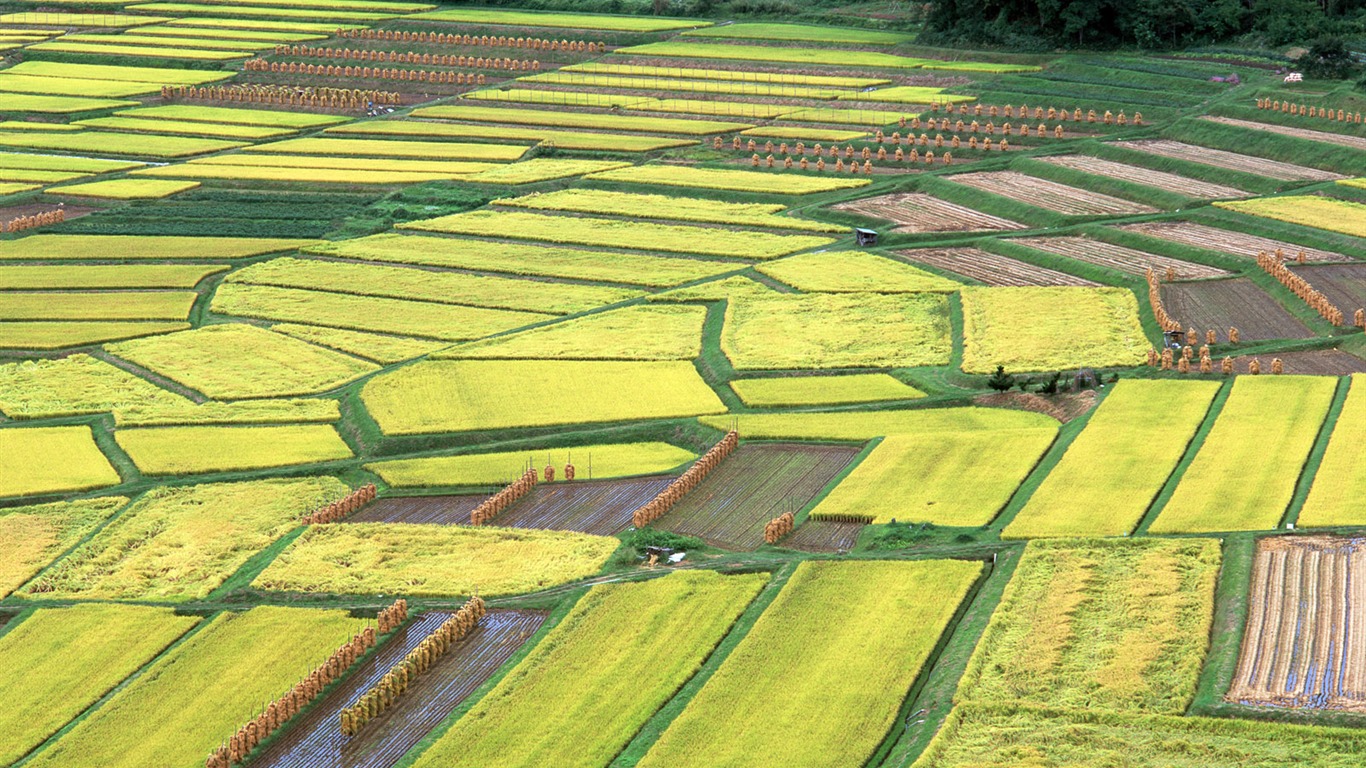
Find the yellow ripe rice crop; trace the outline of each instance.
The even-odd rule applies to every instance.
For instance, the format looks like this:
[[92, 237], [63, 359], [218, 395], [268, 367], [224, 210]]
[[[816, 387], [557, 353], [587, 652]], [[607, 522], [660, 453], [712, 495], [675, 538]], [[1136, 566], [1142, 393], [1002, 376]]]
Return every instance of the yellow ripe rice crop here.
[[868, 135], [867, 131], [855, 130], [844, 130], [824, 128], [782, 126], [762, 126], [742, 131], [741, 134], [756, 137], [799, 140], [809, 142], [843, 142], [866, 139]]
[[235, 124], [278, 128], [301, 129], [334, 125], [347, 121], [342, 116], [248, 108], [220, 107], [197, 105], [169, 104], [153, 107], [145, 107], [120, 111], [117, 116], [130, 118]]
[[140, 25], [164, 22], [169, 19], [128, 14], [108, 13], [62, 13], [40, 12], [20, 12], [0, 15], [0, 24], [23, 25], [38, 25], [50, 27], [131, 27]]
[[122, 497], [102, 497], [37, 505], [0, 508], [0, 539], [6, 543], [6, 557], [0, 561], [0, 598], [4, 598], [31, 578], [68, 548], [74, 545], [126, 504], [129, 499]]
[[[83, 131], [66, 133], [20, 132], [16, 133], [0, 133], [0, 146], [82, 153], [142, 156], [161, 158], [176, 158], [221, 151], [246, 146], [243, 142], [201, 138], [145, 134], [119, 134], [96, 131]], [[78, 111], [103, 107], [82, 107]]]
[[[197, 85], [224, 80], [233, 76], [232, 72], [174, 68], [89, 64], [43, 61], [27, 61], [6, 69], [6, 74], [19, 74], [46, 77], [58, 77], [82, 79], [111, 80], [174, 85]], [[128, 17], [143, 20], [147, 17]]]
[[[109, 99], [33, 94], [5, 94], [6, 109], [10, 112], [27, 112], [57, 114], [67, 114], [112, 109], [120, 107], [136, 106], [137, 102]], [[40, 134], [29, 137], [30, 143], [25, 143], [25, 134], [21, 132], [17, 134], [0, 134], [6, 144], [13, 146], [29, 146], [41, 148], [55, 148], [60, 149], [66, 146], [55, 136]], [[70, 134], [65, 134], [60, 137], [69, 140], [74, 137]]]
[[[695, 460], [697, 454], [660, 441], [639, 443], [602, 444], [466, 455], [442, 456], [382, 461], [365, 465], [366, 470], [377, 473], [390, 487], [481, 486], [505, 484], [508, 478], [519, 474], [530, 460], [536, 465], [547, 463], [558, 467], [572, 462], [582, 468], [580, 477], [586, 479], [604, 479], [664, 473]], [[589, 466], [593, 475], [589, 478]]]
[[[385, 159], [345, 157], [323, 155], [249, 154], [236, 153], [193, 159], [185, 164], [196, 170], [202, 170], [202, 166], [237, 166], [236, 172], [242, 172], [239, 167], [256, 168], [288, 168], [360, 171], [359, 178], [384, 178], [386, 174], [432, 174], [447, 178], [459, 178], [483, 171], [508, 167], [486, 162], [439, 160]], [[347, 177], [343, 175], [326, 175], [323, 179], [336, 181]], [[301, 173], [297, 178], [306, 180], [314, 177]], [[182, 170], [190, 171], [184, 166], [178, 166]]]
[[84, 119], [75, 124], [85, 127], [127, 132], [197, 136], [214, 138], [256, 140], [287, 136], [295, 131], [291, 129], [251, 126], [238, 124], [170, 120], [158, 118], [139, 118], [120, 116]]
[[[802, 562], [780, 594], [640, 762], [641, 768], [681, 765], [744, 765], [758, 768], [859, 768], [867, 763], [896, 722], [900, 706], [983, 568], [979, 563], [948, 561]], [[746, 727], [735, 727], [735, 712], [745, 712]], [[839, 620], [832, 620], [831, 611], [839, 611]], [[815, 713], [839, 713], [824, 718]]]
[[5, 190], [24, 191], [17, 188], [21, 185], [28, 184], [34, 184], [36, 189], [37, 184], [62, 182], [85, 178], [88, 178], [89, 174], [68, 172], [0, 169], [0, 182], [5, 182], [4, 186]]
[[1366, 376], [1355, 374], [1350, 377], [1350, 388], [1342, 409], [1335, 423], [1327, 448], [1297, 522], [1297, 527], [1322, 527], [1360, 524], [1363, 519], [1359, 501], [1366, 490], [1366, 464], [1360, 448], [1366, 438]]
[[89, 490], [119, 484], [120, 477], [96, 444], [90, 427], [82, 425], [47, 427], [6, 427], [0, 430], [0, 498]]
[[514, 243], [385, 233], [357, 239], [325, 243], [307, 248], [307, 253], [380, 262], [416, 264], [491, 272], [577, 279], [665, 287], [693, 281], [744, 268], [742, 263], [551, 247]]
[[469, 24], [486, 24], [533, 27], [545, 27], [628, 32], [658, 32], [709, 26], [712, 22], [705, 20], [634, 16], [617, 16], [593, 14], [577, 14], [550, 12], [531, 12], [478, 8], [444, 8], [440, 10], [414, 15], [412, 19]]
[[116, 37], [99, 33], [85, 33], [69, 34], [61, 37], [58, 42], [100, 45], [114, 44], [121, 47], [130, 46], [141, 48], [163, 48], [214, 51], [229, 51], [239, 55], [243, 52], [259, 52], [272, 48], [274, 43], [267, 41], [236, 39], [207, 38], [187, 36], [142, 35], [134, 31], [128, 31]]
[[80, 289], [161, 288], [192, 288], [208, 275], [227, 270], [228, 266], [216, 265], [186, 264], [164, 265], [159, 264], [83, 265], [56, 264], [32, 266], [0, 266], [0, 290]]
[[117, 427], [186, 426], [213, 424], [267, 424], [332, 423], [340, 420], [338, 401], [323, 399], [267, 399], [230, 402], [209, 401], [201, 404], [185, 401], [157, 403], [140, 403], [114, 408], [115, 423]]
[[172, 332], [190, 328], [189, 324], [182, 322], [100, 322], [78, 321], [36, 321], [32, 322], [0, 322], [0, 349], [23, 349], [48, 350], [89, 345], [104, 342]]
[[22, 169], [87, 173], [97, 173], [130, 169], [142, 166], [140, 162], [130, 161], [47, 155], [34, 155], [14, 153], [0, 154], [0, 168], [9, 169]]
[[1360, 237], [1366, 237], [1366, 205], [1320, 196], [1306, 195], [1216, 202], [1215, 206], [1247, 214]]
[[606, 133], [595, 133], [536, 128], [516, 128], [505, 126], [448, 123], [411, 120], [390, 120], [386, 121], [368, 121], [332, 127], [325, 132], [332, 135], [364, 134], [421, 137], [490, 139], [550, 144], [560, 149], [623, 152], [642, 152], [693, 145], [694, 141], [686, 139]]
[[883, 373], [822, 376], [801, 376], [741, 379], [730, 382], [732, 388], [745, 404], [754, 407], [860, 403], [924, 398], [925, 393]]
[[299, 465], [351, 458], [354, 454], [331, 425], [283, 425], [279, 426], [185, 426], [119, 430], [115, 436], [118, 443], [146, 476], [180, 475], [235, 471]]
[[786, 111], [781, 115], [780, 120], [799, 122], [873, 126], [890, 126], [898, 123], [903, 118], [908, 119], [919, 115], [919, 111], [886, 111], [828, 108], [806, 108]]
[[638, 218], [647, 218], [822, 232], [845, 232], [848, 227], [779, 216], [787, 208], [781, 204], [737, 203], [697, 198], [617, 192], [588, 189], [567, 189], [496, 201], [497, 205], [539, 210], [566, 211]]
[[633, 360], [691, 360], [701, 355], [701, 338], [707, 310], [703, 307], [683, 306], [637, 305], [572, 319], [552, 325], [459, 346], [434, 354], [432, 358], [495, 358]]
[[590, 73], [649, 78], [704, 79], [709, 80], [749, 82], [763, 84], [786, 84], [816, 86], [840, 89], [859, 89], [889, 84], [890, 80], [884, 78], [791, 74], [786, 73], [756, 72], [734, 69], [712, 69], [689, 67], [670, 67], [617, 64], [590, 61], [562, 67], [561, 72]]
[[607, 88], [628, 90], [693, 92], [768, 97], [813, 99], [828, 99], [836, 97], [842, 90], [830, 88], [819, 88], [792, 84], [745, 81], [700, 79], [696, 80], [644, 76], [630, 77], [561, 70], [520, 78], [519, 82], [559, 85], [574, 85], [590, 88]]
[[1055, 428], [1005, 431], [940, 432], [921, 435], [897, 435], [886, 437], [812, 512], [813, 517], [842, 519], [862, 515], [874, 523], [887, 523], [893, 520], [948, 526], [985, 526], [995, 518], [1053, 442], [1057, 434]]
[[0, 726], [8, 736], [0, 746], [0, 760], [8, 765], [33, 749], [200, 621], [196, 616], [177, 616], [169, 609], [129, 605], [87, 604], [70, 607], [39, 610], [0, 639], [0, 653], [7, 661], [0, 673], [0, 694], [8, 704], [0, 716]]
[[974, 101], [976, 97], [964, 95], [946, 93], [942, 88], [915, 86], [898, 86], [866, 92], [849, 93], [838, 96], [839, 99], [865, 101], [888, 102], [925, 105], [934, 103], [947, 104], [965, 103]]
[[[386, 185], [414, 184], [458, 178], [463, 174], [447, 172], [442, 173], [366, 170], [347, 170], [323, 167], [270, 166], [252, 163], [239, 165], [225, 164], [184, 164], [161, 166], [134, 171], [138, 176], [204, 180], [211, 179], [245, 181], [275, 181], [314, 184], [363, 184]], [[235, 156], [223, 156], [227, 159]]]
[[387, 364], [399, 362], [430, 353], [448, 346], [446, 342], [300, 324], [280, 323], [271, 326], [271, 330], [317, 345], [375, 362]]
[[[1329, 728], [1239, 719], [1164, 715], [1140, 715], [1091, 710], [1055, 710], [1024, 705], [975, 703], [955, 708], [914, 768], [969, 768], [1018, 764], [1022, 756], [1045, 765], [1081, 766], [1102, 764], [1120, 751], [1130, 765], [1226, 768], [1231, 755], [1239, 755], [1246, 765], [1296, 765], [1329, 768], [1351, 765], [1361, 732], [1354, 728]], [[1005, 734], [1029, 734], [1029, 745], [1001, 737]]]
[[735, 367], [741, 370], [927, 366], [948, 364], [952, 346], [947, 298], [937, 294], [880, 295], [876, 294], [776, 294], [770, 297], [747, 297], [728, 302], [720, 346]]
[[83, 354], [49, 360], [43, 359], [0, 365], [0, 412], [13, 419], [49, 418], [106, 412], [125, 405], [189, 402], [183, 398], [160, 388], [141, 378], [103, 361]]
[[[328, 138], [300, 138], [253, 146], [245, 151], [259, 153], [307, 154], [451, 160], [474, 160], [496, 162], [508, 162], [518, 160], [526, 151], [525, 147], [503, 144], [483, 144], [394, 140]], [[376, 164], [381, 170], [384, 164]]]
[[321, 610], [262, 606], [240, 613], [225, 612], [160, 659], [156, 664], [28, 763], [36, 768], [144, 768], [151, 765], [196, 765], [262, 709], [262, 703], [287, 693], [307, 671], [326, 661], [342, 640], [360, 629], [360, 621], [344, 610]]
[[678, 572], [656, 580], [595, 586], [527, 657], [413, 764], [418, 768], [529, 768], [553, 764], [559, 768], [605, 768], [655, 713], [695, 673], [769, 578], [767, 574], [724, 576], [712, 571]]
[[730, 301], [745, 298], [762, 298], [780, 294], [764, 284], [745, 276], [736, 275], [729, 277], [708, 281], [695, 285], [655, 294], [648, 300], [660, 302], [712, 302], [725, 300]]
[[512, 185], [535, 183], [573, 177], [626, 167], [630, 163], [612, 161], [557, 158], [536, 158], [523, 162], [492, 168], [470, 176], [467, 180], [473, 183]]
[[816, 42], [840, 45], [893, 45], [914, 40], [914, 35], [872, 30], [793, 24], [743, 22], [683, 32], [681, 37], [727, 38], [798, 42]]
[[[252, 55], [251, 50], [230, 50], [224, 51], [166, 46], [129, 44], [125, 45], [90, 42], [69, 42], [55, 41], [34, 44], [28, 48], [35, 51], [74, 54], [92, 54], [102, 56], [126, 56], [224, 62], [229, 60], [246, 58]], [[111, 37], [113, 41], [119, 38]]]
[[193, 17], [174, 19], [166, 22], [166, 26], [224, 29], [233, 31], [242, 30], [267, 30], [321, 33], [325, 36], [331, 36], [338, 28], [351, 29], [367, 29], [369, 26], [352, 23], [343, 24], [331, 23], [318, 23], [265, 19], [218, 18]]
[[30, 191], [37, 189], [42, 185], [27, 183], [0, 183], [0, 195], [7, 195]]
[[[303, 32], [269, 31], [216, 27], [205, 24], [201, 26], [174, 26], [169, 23], [167, 25], [145, 26], [136, 30], [139, 36], [160, 36], [244, 40], [279, 42], [306, 42], [326, 39], [329, 35]], [[192, 19], [179, 21], [197, 21]]]
[[38, 292], [6, 292], [4, 303], [0, 303], [0, 320], [185, 320], [198, 295], [194, 292], [178, 291], [134, 292]]
[[671, 57], [807, 64], [834, 67], [864, 67], [893, 69], [918, 68], [928, 60], [875, 52], [821, 48], [807, 48], [715, 43], [700, 43], [683, 40], [671, 40], [615, 49], [615, 54], [649, 57]]
[[120, 99], [159, 92], [160, 84], [126, 81], [48, 77], [17, 74], [9, 74], [10, 70], [0, 71], [0, 91], [7, 93], [20, 93], [112, 99]]
[[[725, 412], [725, 407], [689, 362], [548, 361], [534, 360], [497, 361], [466, 360], [421, 362], [371, 379], [362, 389], [362, 400], [385, 434], [414, 434], [682, 417]], [[527, 408], [526, 403], [556, 403], [553, 409]], [[520, 393], [516, 399], [505, 396], [510, 390]]]
[[179, 601], [203, 599], [251, 557], [299, 525], [299, 518], [321, 505], [341, 498], [349, 489], [333, 477], [311, 477], [173, 487], [160, 485], [146, 493], [111, 523], [20, 591], [21, 595], [63, 599], [111, 599]]
[[571, 217], [507, 211], [480, 210], [402, 224], [399, 228], [477, 236], [494, 234], [516, 239], [613, 248], [629, 248], [709, 255], [765, 259], [823, 246], [834, 242], [833, 238], [805, 235], [789, 235], [589, 217]]
[[39, 234], [17, 239], [0, 241], [0, 260], [103, 260], [116, 253], [121, 260], [137, 259], [176, 260], [237, 259], [300, 248], [318, 241], [299, 239], [118, 235], [77, 235]]
[[649, 96], [633, 95], [607, 94], [594, 92], [517, 88], [500, 88], [470, 92], [461, 97], [470, 100], [512, 102], [536, 104], [574, 106], [590, 108], [612, 109], [652, 100]]
[[50, 188], [45, 190], [46, 194], [101, 198], [120, 200], [147, 199], [161, 199], [185, 191], [199, 187], [199, 182], [125, 178], [76, 184]]
[[1131, 534], [1180, 461], [1221, 385], [1213, 381], [1125, 380], [1114, 386], [1060, 461], [1002, 533], [1003, 539], [1066, 536], [1118, 536]]
[[242, 4], [227, 6], [223, 5], [171, 2], [155, 2], [129, 6], [129, 10], [141, 12], [173, 14], [177, 16], [212, 15], [230, 13], [234, 16], [324, 20], [334, 22], [354, 22], [377, 21], [401, 15], [396, 13], [373, 13], [329, 10], [325, 8], [288, 8], [276, 6], [259, 7]]
[[363, 595], [400, 593], [416, 596], [503, 595], [539, 591], [596, 574], [620, 544], [615, 538], [563, 531], [391, 523], [315, 524], [293, 543], [252, 583], [254, 588], [272, 591]]
[[861, 187], [871, 183], [868, 179], [781, 172], [763, 172], [667, 165], [644, 165], [593, 174], [587, 177], [591, 180], [728, 190], [769, 194], [800, 195]]
[[658, 100], [650, 99], [642, 101], [638, 100], [627, 105], [623, 105], [626, 110], [639, 111], [667, 112], [745, 118], [753, 120], [775, 118], [790, 108], [782, 105], [703, 99], [670, 99]]
[[734, 426], [748, 439], [779, 439], [861, 441], [880, 436], [937, 432], [964, 432], [978, 430], [997, 430], [1046, 428], [1057, 429], [1057, 420], [1043, 414], [1012, 410], [973, 407], [875, 411], [846, 411], [769, 414], [745, 414], [704, 417], [698, 420], [714, 429], [727, 430]]
[[158, 337], [109, 345], [108, 351], [214, 399], [273, 397], [317, 393], [335, 388], [367, 373], [377, 370], [378, 366], [250, 325], [238, 324], [220, 324]]
[[1030, 542], [962, 678], [954, 701], [1030, 704], [1091, 710], [1181, 714], [1193, 698], [1213, 623], [1214, 592], [1221, 559], [1219, 542], [1211, 539], [1148, 539], [1078, 540], [1062, 539]]
[[1334, 395], [1337, 379], [1326, 377], [1298, 376], [1258, 377], [1245, 376], [1237, 378], [1218, 418], [1167, 504], [1149, 529], [1154, 533], [1196, 533], [1237, 530], [1264, 530], [1276, 528], [1292, 497], [1301, 470], [1314, 443]]
[[955, 292], [963, 285], [900, 261], [861, 251], [825, 251], [801, 254], [757, 266], [756, 271], [806, 292], [843, 293], [865, 292], [874, 293]]
[[551, 110], [524, 109], [465, 105], [439, 105], [412, 110], [411, 117], [570, 128], [585, 128], [601, 130], [676, 134], [698, 136], [734, 131], [752, 127], [747, 124], [728, 122], [586, 113]]
[[1139, 320], [1137, 300], [1131, 290], [1120, 288], [1042, 287], [969, 287], [962, 290], [964, 321], [964, 371], [970, 373], [991, 373], [999, 364], [1009, 371], [1039, 371], [1085, 367], [1131, 366], [1140, 364], [1149, 344]]
[[217, 313], [258, 319], [320, 325], [353, 330], [454, 341], [478, 338], [551, 319], [553, 315], [367, 296], [225, 282], [216, 292], [210, 308]]
[[227, 277], [228, 282], [294, 288], [316, 289], [393, 298], [561, 314], [571, 314], [645, 295], [639, 290], [432, 271], [403, 267], [310, 260], [283, 257], [247, 266]]

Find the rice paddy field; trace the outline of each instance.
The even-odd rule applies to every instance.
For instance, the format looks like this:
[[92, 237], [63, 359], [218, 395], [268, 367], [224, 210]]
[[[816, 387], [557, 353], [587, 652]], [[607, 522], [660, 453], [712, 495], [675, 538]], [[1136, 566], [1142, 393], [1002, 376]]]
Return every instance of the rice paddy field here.
[[[779, 18], [753, 4], [641, 4], [479, 7], [391, 0], [22, 1], [0, 16], [0, 764], [25, 766], [751, 768], [963, 768], [983, 766], [1353, 768], [1366, 761], [1366, 653], [1356, 614], [1362, 586], [1366, 341], [1362, 329], [1366, 150], [1356, 78], [1322, 79], [1283, 54], [1330, 32], [1360, 39], [1352, 8], [1297, 8], [1278, 49], [1262, 48], [1262, 31], [1188, 49], [1166, 1], [1143, 8], [1163, 34], [1101, 42], [1127, 15], [1075, 16], [1057, 39], [1028, 38], [1033, 0], [978, 25], [991, 50], [969, 49], [938, 28], [971, 3], [796, 5]], [[1276, 25], [1288, 10], [1263, 4], [1241, 22]]]

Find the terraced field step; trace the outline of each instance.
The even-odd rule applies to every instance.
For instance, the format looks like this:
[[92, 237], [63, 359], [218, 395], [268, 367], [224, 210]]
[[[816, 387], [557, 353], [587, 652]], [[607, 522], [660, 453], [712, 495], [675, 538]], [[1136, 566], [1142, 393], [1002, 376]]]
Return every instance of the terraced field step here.
[[1229, 327], [1238, 328], [1242, 340], [1289, 339], [1310, 338], [1315, 335], [1304, 323], [1292, 315], [1249, 279], [1240, 278], [1161, 285], [1162, 300], [1168, 313], [1185, 327], [1194, 327], [1200, 331], [1216, 329], [1222, 339]]
[[1185, 221], [1160, 221], [1125, 225], [1117, 228], [1208, 250], [1226, 253], [1253, 260], [1259, 252], [1274, 253], [1279, 248], [1288, 259], [1294, 259], [1303, 250], [1307, 262], [1345, 262], [1353, 260], [1345, 255], [1253, 235]]
[[1154, 139], [1148, 140], [1116, 142], [1114, 146], [1135, 151], [1247, 173], [1284, 181], [1324, 181], [1344, 178], [1337, 174], [1297, 165], [1233, 152], [1208, 148], [1175, 141]]
[[713, 545], [732, 550], [752, 550], [763, 544], [764, 525], [784, 512], [802, 508], [848, 465], [861, 450], [858, 446], [812, 445], [794, 443], [750, 443], [742, 445], [698, 486], [655, 523], [655, 527], [681, 534], [699, 537]]
[[844, 552], [852, 549], [865, 524], [860, 522], [843, 522], [808, 519], [791, 534], [780, 542], [779, 546], [809, 552]]
[[1176, 280], [1185, 280], [1228, 276], [1232, 273], [1219, 268], [1159, 255], [1084, 237], [1034, 237], [1015, 240], [1011, 242], [1072, 259], [1137, 275], [1144, 275], [1149, 267], [1156, 271], [1159, 278], [1164, 280], [1168, 269], [1174, 271]]
[[1094, 287], [1100, 284], [1069, 274], [972, 247], [934, 248], [897, 251], [898, 254], [912, 261], [925, 264], [969, 278], [990, 286], [1075, 286]]
[[340, 731], [340, 711], [353, 704], [416, 646], [453, 614], [446, 612], [430, 612], [410, 622], [352, 674], [291, 726], [290, 730], [251, 761], [262, 768], [389, 768], [450, 714], [456, 706], [495, 673], [539, 627], [545, 617], [541, 612], [518, 610], [490, 610], [478, 626], [410, 684], [407, 691], [385, 713], [366, 724], [356, 736], [348, 738]]
[[899, 225], [891, 231], [902, 233], [1000, 231], [1024, 229], [1024, 225], [988, 214], [922, 193], [895, 193], [846, 202], [833, 206], [834, 210], [846, 211], [876, 219], [889, 220]]

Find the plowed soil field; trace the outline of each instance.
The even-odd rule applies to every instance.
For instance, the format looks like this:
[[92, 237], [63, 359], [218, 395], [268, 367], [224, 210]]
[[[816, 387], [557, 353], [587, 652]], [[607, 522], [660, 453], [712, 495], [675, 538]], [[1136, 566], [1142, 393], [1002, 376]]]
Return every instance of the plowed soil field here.
[[1300, 321], [1283, 308], [1247, 278], [1232, 279], [1169, 284], [1161, 285], [1162, 299], [1168, 313], [1185, 327], [1193, 327], [1202, 332], [1211, 329], [1217, 330], [1222, 340], [1230, 327], [1238, 328], [1242, 341], [1311, 338], [1314, 334]]
[[1294, 272], [1308, 281], [1315, 288], [1325, 294], [1332, 303], [1344, 312], [1349, 323], [1356, 309], [1366, 307], [1366, 264], [1348, 264], [1313, 266], [1303, 266], [1289, 265]]
[[742, 445], [698, 486], [655, 523], [655, 527], [700, 538], [715, 546], [736, 550], [752, 550], [763, 544], [764, 525], [782, 513], [799, 509], [817, 495], [861, 450], [854, 446], [824, 446], [778, 443], [752, 443]]
[[378, 499], [347, 519], [348, 522], [374, 522], [454, 525], [468, 523], [470, 512], [488, 498], [488, 494], [474, 495], [399, 497]]
[[858, 522], [842, 522], [808, 519], [791, 534], [780, 542], [781, 547], [810, 552], [838, 552], [851, 550], [865, 524]]
[[1248, 618], [1238, 669], [1226, 699], [1252, 705], [1366, 711], [1366, 627], [1358, 618], [1366, 608], [1366, 540], [1331, 537], [1284, 536], [1263, 538], [1259, 543], [1250, 590]]
[[1085, 173], [1112, 178], [1148, 186], [1192, 198], [1203, 199], [1216, 199], [1250, 197], [1250, 193], [1232, 187], [1201, 181], [1187, 177], [1084, 155], [1063, 155], [1038, 158], [1039, 160]]
[[1366, 138], [1310, 129], [1251, 121], [1227, 117], [1206, 115], [1202, 119], [1214, 122], [1249, 129], [1269, 132], [1291, 137], [1340, 145], [1360, 150], [1366, 149]]
[[452, 614], [443, 612], [426, 613], [408, 624], [309, 711], [251, 763], [270, 768], [389, 768], [449, 715], [460, 702], [484, 682], [537, 630], [545, 616], [538, 612], [516, 610], [490, 610], [479, 626], [416, 679], [396, 704], [349, 739], [340, 732], [340, 711], [353, 703]]
[[1176, 281], [1228, 276], [1232, 273], [1219, 268], [1150, 253], [1083, 237], [1039, 237], [1014, 240], [1012, 242], [1069, 258], [1113, 269], [1131, 274], [1144, 275], [1148, 267], [1154, 268], [1160, 278], [1165, 280], [1168, 268], [1174, 272]]
[[1145, 205], [1012, 171], [987, 171], [959, 174], [943, 177], [947, 180], [1006, 197], [1020, 202], [1066, 215], [1082, 216], [1157, 213], [1158, 209]]
[[1304, 250], [1307, 262], [1339, 262], [1352, 261], [1349, 257], [1337, 253], [1304, 247], [1291, 243], [1189, 222], [1150, 222], [1120, 226], [1121, 229], [1197, 247], [1252, 259], [1262, 250], [1272, 254], [1279, 248], [1287, 258], [1295, 258], [1300, 251]]
[[[1282, 359], [1285, 374], [1318, 375], [1343, 375], [1366, 372], [1366, 360], [1339, 349], [1293, 351], [1257, 356], [1263, 371], [1269, 371], [1273, 359]], [[1241, 356], [1233, 358], [1234, 373], [1247, 373], [1249, 364], [1253, 360], [1253, 356]]]
[[965, 207], [922, 193], [895, 193], [838, 204], [832, 208], [878, 219], [889, 220], [899, 225], [891, 231], [905, 233], [993, 231], [1022, 230], [1024, 225]]
[[1097, 283], [1073, 275], [1050, 269], [971, 247], [903, 250], [896, 252], [909, 260], [925, 264], [969, 278], [990, 286], [1097, 286]]
[[1166, 140], [1143, 140], [1139, 141], [1116, 142], [1116, 146], [1140, 152], [1253, 174], [1284, 181], [1324, 181], [1344, 178], [1338, 174], [1258, 157]]

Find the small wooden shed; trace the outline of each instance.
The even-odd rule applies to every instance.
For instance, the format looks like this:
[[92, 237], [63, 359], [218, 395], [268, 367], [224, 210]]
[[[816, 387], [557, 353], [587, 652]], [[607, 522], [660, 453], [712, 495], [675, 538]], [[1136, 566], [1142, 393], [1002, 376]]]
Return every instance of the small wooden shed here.
[[859, 228], [854, 228], [856, 238], [856, 242], [859, 247], [867, 247], [876, 246], [879, 236], [877, 231], [869, 229]]

